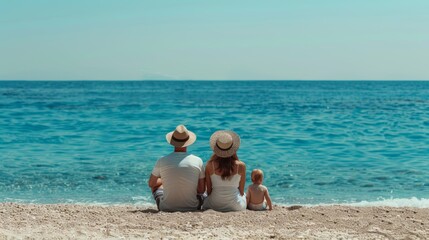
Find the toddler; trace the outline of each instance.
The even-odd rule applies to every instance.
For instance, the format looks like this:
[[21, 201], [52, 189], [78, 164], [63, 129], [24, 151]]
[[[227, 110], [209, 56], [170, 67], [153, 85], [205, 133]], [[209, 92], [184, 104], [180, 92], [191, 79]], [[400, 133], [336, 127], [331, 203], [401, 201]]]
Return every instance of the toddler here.
[[246, 194], [247, 202], [247, 208], [251, 210], [266, 210], [268, 204], [268, 209], [272, 211], [272, 204], [271, 199], [269, 195], [267, 187], [266, 188], [263, 184], [262, 186], [263, 176], [263, 171], [259, 169], [254, 169], [251, 174], [251, 178], [253, 183], [248, 187], [247, 196]]

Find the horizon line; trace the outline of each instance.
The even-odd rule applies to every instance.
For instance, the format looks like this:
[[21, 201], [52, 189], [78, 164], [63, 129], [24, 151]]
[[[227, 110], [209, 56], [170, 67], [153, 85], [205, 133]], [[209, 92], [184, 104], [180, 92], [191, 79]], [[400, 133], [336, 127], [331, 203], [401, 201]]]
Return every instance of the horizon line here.
[[371, 81], [429, 81], [429, 79], [344, 79], [340, 80], [336, 79], [178, 79], [180, 80], [174, 79], [175, 80], [169, 79], [68, 79], [64, 80], [58, 79], [53, 80], [51, 79], [0, 79], [0, 81], [8, 82], [15, 81], [29, 81], [27, 82], [36, 81], [44, 81], [61, 82], [61, 81], [65, 82], [69, 81], [70, 82], [89, 81], [102, 81], [111, 82], [115, 81], [134, 82], [141, 82], [145, 81], [150, 82], [162, 81], [167, 82], [193, 81], [197, 82], [204, 81], [220, 81], [218, 82], [227, 81], [262, 81], [260, 82], [267, 81], [304, 81], [339, 81], [337, 82], [346, 81], [358, 81], [362, 82]]

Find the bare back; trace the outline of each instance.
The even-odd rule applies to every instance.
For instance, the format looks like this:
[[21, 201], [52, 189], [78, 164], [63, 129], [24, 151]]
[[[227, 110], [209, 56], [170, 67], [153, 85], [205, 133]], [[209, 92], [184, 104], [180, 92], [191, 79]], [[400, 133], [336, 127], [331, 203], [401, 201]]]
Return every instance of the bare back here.
[[[241, 195], [244, 195], [244, 188], [246, 177], [246, 166], [243, 161], [237, 160], [236, 159], [234, 166], [233, 175], [237, 175], [236, 174], [240, 175], [240, 181], [238, 189], [239, 189]], [[211, 160], [207, 162], [206, 169], [206, 177], [207, 175], [206, 181], [207, 191], [210, 196], [212, 189], [212, 184], [210, 176], [213, 174], [219, 176], [223, 173], [217, 170], [218, 166], [218, 165], [217, 161]]]
[[264, 202], [265, 196], [267, 189], [266, 187], [260, 184], [251, 184], [248, 188], [248, 194], [247, 192], [249, 203], [254, 204], [260, 204]]

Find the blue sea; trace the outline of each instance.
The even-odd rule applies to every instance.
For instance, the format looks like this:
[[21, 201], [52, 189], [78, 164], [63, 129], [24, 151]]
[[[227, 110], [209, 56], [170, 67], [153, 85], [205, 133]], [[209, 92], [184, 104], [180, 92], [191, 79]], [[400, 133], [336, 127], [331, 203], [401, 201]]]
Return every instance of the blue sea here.
[[165, 134], [181, 123], [197, 134], [197, 141], [188, 150], [206, 161], [210, 157], [209, 138], [215, 130], [228, 129], [236, 131], [241, 137], [242, 144], [237, 155], [247, 166], [247, 185], [252, 168], [261, 168], [265, 174], [264, 184], [268, 187], [274, 202], [278, 204], [302, 204], [315, 205], [324, 204], [391, 205], [429, 207], [429, 82], [420, 81], [0, 81], [0, 202], [115, 204], [131, 204], [140, 205], [153, 204], [147, 181], [156, 160], [172, 151], [165, 139]]

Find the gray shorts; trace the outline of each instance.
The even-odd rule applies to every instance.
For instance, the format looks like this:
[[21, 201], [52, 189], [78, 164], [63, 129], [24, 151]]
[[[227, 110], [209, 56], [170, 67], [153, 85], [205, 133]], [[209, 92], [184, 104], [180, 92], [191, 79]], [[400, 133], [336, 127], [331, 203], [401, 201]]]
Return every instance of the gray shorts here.
[[160, 188], [156, 190], [152, 193], [157, 205], [158, 210], [160, 210], [159, 207], [160, 201], [164, 194], [164, 190], [161, 188]]
[[[158, 210], [160, 211], [159, 205], [160, 203], [161, 198], [164, 196], [164, 190], [162, 189], [157, 189], [152, 193], [153, 197], [156, 202]], [[199, 202], [199, 204], [197, 208], [197, 210], [201, 210], [201, 207], [205, 199], [206, 197], [207, 199], [207, 194], [205, 193], [203, 194], [199, 194], [196, 196]]]

